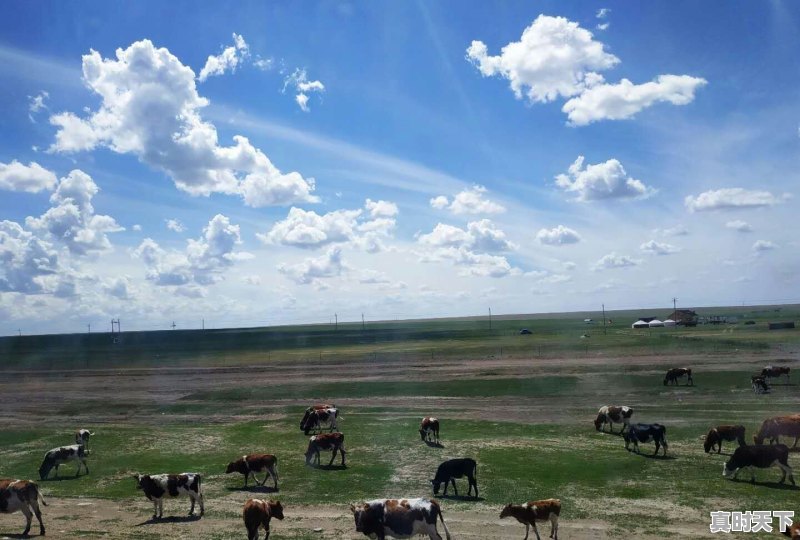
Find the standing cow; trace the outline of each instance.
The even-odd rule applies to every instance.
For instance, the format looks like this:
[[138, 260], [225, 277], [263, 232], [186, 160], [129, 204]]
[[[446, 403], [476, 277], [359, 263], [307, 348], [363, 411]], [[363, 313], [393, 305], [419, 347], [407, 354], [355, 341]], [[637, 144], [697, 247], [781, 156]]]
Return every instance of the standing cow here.
[[243, 518], [248, 536], [248, 540], [258, 540], [259, 530], [262, 526], [265, 531], [266, 535], [264, 540], [268, 540], [270, 535], [270, 522], [272, 518], [280, 520], [284, 520], [283, 508], [280, 501], [253, 499], [251, 498], [246, 501], [243, 508]]
[[768, 445], [756, 445], [738, 447], [723, 467], [723, 477], [734, 479], [742, 469], [749, 469], [751, 474], [751, 483], [755, 483], [754, 468], [769, 468], [775, 466], [779, 467], [783, 473], [779, 483], [783, 484], [788, 474], [791, 485], [795, 485], [792, 469], [788, 464], [789, 448], [784, 444]]
[[88, 446], [89, 438], [95, 434], [86, 429], [79, 429], [75, 434], [75, 443], [83, 446], [88, 452]]
[[762, 370], [761, 375], [766, 378], [778, 378], [783, 375], [785, 375], [788, 383], [790, 378], [790, 368], [785, 366], [767, 366]]
[[32, 520], [32, 516], [35, 515], [39, 523], [40, 529], [40, 535], [45, 535], [45, 527], [43, 523], [39, 503], [47, 507], [47, 505], [42, 496], [37, 484], [31, 481], [8, 479], [0, 479], [0, 513], [7, 514], [11, 514], [19, 511], [23, 513], [26, 519], [26, 526], [21, 536], [28, 536], [31, 526]]
[[346, 467], [345, 458], [346, 453], [344, 443], [344, 434], [336, 432], [311, 436], [309, 442], [305, 456], [307, 465], [311, 465], [313, 460], [316, 465], [320, 465], [320, 451], [324, 450], [328, 450], [332, 451], [331, 459], [328, 466], [331, 467], [338, 451], [341, 455], [341, 463], [342, 467]]
[[435, 500], [417, 498], [415, 499], [377, 499], [358, 505], [351, 505], [351, 511], [354, 516], [356, 530], [371, 538], [383, 540], [388, 536], [399, 539], [408, 539], [418, 535], [427, 536], [431, 540], [443, 540], [437, 529], [437, 518], [441, 521], [447, 540], [452, 539], [443, 517], [439, 503]]
[[451, 483], [456, 496], [458, 496], [455, 480], [466, 476], [469, 483], [468, 496], [472, 494], [473, 487], [475, 492], [474, 497], [478, 498], [478, 488], [476, 478], [476, 474], [477, 466], [476, 461], [470, 458], [461, 458], [459, 459], [451, 459], [440, 464], [434, 477], [431, 481], [434, 495], [438, 495], [441, 484], [444, 483], [444, 489], [443, 496], [447, 495], [448, 484]]
[[419, 431], [421, 438], [421, 440], [431, 442], [431, 437], [433, 437], [435, 444], [439, 445], [439, 430], [440, 424], [438, 419], [433, 417], [424, 417], [421, 422]]
[[613, 433], [613, 423], [622, 424], [621, 433], [630, 425], [630, 420], [634, 411], [633, 408], [626, 406], [604, 406], [599, 409], [598, 414], [594, 422], [597, 431], [602, 431], [606, 423], [610, 424], [610, 432]]
[[745, 435], [745, 427], [741, 425], [721, 425], [710, 429], [704, 440], [704, 449], [705, 453], [713, 452], [715, 445], [717, 448], [717, 454], [721, 453], [722, 441], [737, 441], [740, 446], [746, 446]]
[[551, 526], [550, 538], [558, 540], [558, 522], [561, 510], [561, 501], [558, 499], [544, 499], [546, 500], [530, 501], [522, 505], [508, 504], [501, 510], [500, 518], [512, 517], [526, 526], [526, 534], [524, 540], [528, 539], [530, 527], [532, 526], [537, 540], [541, 540], [536, 525], [536, 521], [545, 522], [550, 520]]
[[755, 444], [763, 444], [767, 439], [772, 443], [778, 443], [780, 436], [794, 437], [794, 441], [793, 448], [797, 447], [798, 441], [800, 438], [800, 414], [781, 416], [766, 419], [760, 427], [759, 431], [754, 437]]
[[[228, 464], [226, 470], [226, 474], [238, 472], [244, 475], [244, 487], [247, 487], [249, 477], [252, 475], [254, 482], [258, 485], [263, 486], [268, 478], [271, 476], [274, 482], [274, 490], [278, 489], [277, 457], [270, 454], [248, 454]], [[266, 472], [263, 482], [259, 482], [256, 476], [256, 473]]]
[[191, 507], [188, 515], [193, 517], [195, 510], [195, 502], [199, 503], [200, 511], [200, 516], [204, 516], [204, 499], [201, 484], [201, 476], [196, 473], [184, 473], [180, 474], [135, 475], [137, 486], [154, 505], [154, 512], [153, 519], [160, 519], [163, 515], [163, 500], [165, 496], [175, 498], [187, 496], [191, 499]]
[[687, 385], [693, 385], [692, 370], [689, 368], [672, 368], [667, 371], [663, 382], [664, 386], [671, 384], [678, 385], [679, 382], [678, 379], [685, 376], [687, 377]]
[[655, 444], [655, 451], [653, 455], [657, 455], [660, 448], [663, 447], [665, 457], [668, 447], [666, 437], [666, 427], [660, 424], [646, 424], [638, 423], [630, 426], [628, 431], [623, 434], [626, 450], [629, 450], [629, 443], [633, 442], [635, 452], [639, 454], [639, 443], [646, 443], [652, 440]]
[[327, 408], [325, 409], [317, 409], [309, 411], [307, 410], [301, 423], [301, 429], [303, 430], [305, 435], [307, 435], [313, 430], [317, 430], [321, 431], [323, 429], [323, 425], [327, 425], [328, 429], [332, 432], [338, 429], [337, 424], [338, 410], [334, 408]]
[[82, 445], [70, 445], [49, 450], [45, 455], [39, 470], [40, 479], [44, 481], [55, 466], [56, 476], [57, 478], [60, 465], [70, 461], [78, 461], [78, 466], [76, 476], [80, 474], [81, 466], [85, 468], [86, 474], [90, 474], [86, 461], [87, 452]]

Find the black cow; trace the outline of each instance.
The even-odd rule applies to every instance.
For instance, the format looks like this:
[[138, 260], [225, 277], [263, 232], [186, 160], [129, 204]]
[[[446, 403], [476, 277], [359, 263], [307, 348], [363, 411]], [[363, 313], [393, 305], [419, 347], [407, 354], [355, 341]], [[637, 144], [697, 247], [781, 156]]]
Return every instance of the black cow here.
[[443, 495], [447, 496], [448, 483], [452, 483], [453, 488], [456, 496], [458, 496], [455, 480], [466, 476], [469, 483], [468, 497], [471, 494], [473, 487], [475, 491], [474, 497], [478, 498], [478, 490], [476, 478], [476, 473], [477, 465], [476, 461], [470, 458], [462, 458], [460, 459], [451, 459], [440, 464], [437, 470], [435, 477], [431, 481], [433, 488], [434, 495], [438, 495], [441, 484], [444, 483], [444, 490]]
[[663, 382], [664, 386], [669, 384], [673, 384], [678, 385], [678, 379], [684, 376], [688, 377], [687, 378], [687, 385], [693, 385], [692, 370], [689, 368], [672, 368], [667, 371]]
[[755, 478], [753, 468], [769, 468], [777, 465], [782, 471], [782, 476], [779, 483], [784, 483], [788, 472], [790, 483], [795, 486], [792, 469], [788, 464], [789, 448], [784, 444], [766, 445], [739, 446], [725, 464], [723, 470], [723, 477], [735, 479], [739, 471], [749, 467], [751, 475], [751, 482], [755, 484]]
[[663, 447], [665, 456], [667, 451], [668, 445], [666, 439], [666, 427], [660, 424], [647, 424], [637, 423], [630, 426], [628, 431], [623, 434], [626, 450], [629, 450], [629, 443], [633, 442], [635, 452], [639, 453], [638, 443], [646, 443], [651, 441], [655, 441], [655, 450], [654, 455], [658, 454], [659, 448]]
[[760, 375], [755, 375], [751, 377], [751, 385], [754, 393], [759, 394], [764, 394], [770, 392], [770, 388], [765, 377]]

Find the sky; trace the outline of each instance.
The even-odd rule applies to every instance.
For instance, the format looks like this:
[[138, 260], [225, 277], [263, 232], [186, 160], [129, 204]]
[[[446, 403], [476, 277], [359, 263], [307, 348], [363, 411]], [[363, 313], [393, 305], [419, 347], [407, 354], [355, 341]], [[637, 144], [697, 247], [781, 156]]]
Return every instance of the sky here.
[[672, 306], [737, 305], [799, 302], [797, 215], [800, 71], [794, 68], [800, 39], [800, 5], [792, 2], [587, 2], [532, 1], [471, 3], [411, 1], [403, 2], [5, 2], [0, 26], [0, 335], [111, 330], [110, 319], [120, 319], [125, 330], [208, 328], [345, 321], [495, 314]]

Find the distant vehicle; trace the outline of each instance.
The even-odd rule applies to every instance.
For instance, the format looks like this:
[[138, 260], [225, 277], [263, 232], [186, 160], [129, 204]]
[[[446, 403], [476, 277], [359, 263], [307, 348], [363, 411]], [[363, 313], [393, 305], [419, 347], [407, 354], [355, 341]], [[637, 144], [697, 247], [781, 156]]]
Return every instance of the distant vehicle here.
[[587, 319], [584, 319], [584, 323], [591, 324], [594, 322], [593, 319], [589, 318], [585, 318]]
[[528, 335], [532, 334], [532, 331], [526, 328], [522, 329], [519, 332], [520, 335]]

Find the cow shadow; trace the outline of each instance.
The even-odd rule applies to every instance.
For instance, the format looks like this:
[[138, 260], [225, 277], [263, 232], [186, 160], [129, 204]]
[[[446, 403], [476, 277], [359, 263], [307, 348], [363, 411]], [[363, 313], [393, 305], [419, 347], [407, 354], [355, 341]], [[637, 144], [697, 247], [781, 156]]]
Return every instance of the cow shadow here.
[[676, 460], [677, 458], [676, 456], [670, 455], [657, 454], [657, 455], [649, 453], [637, 453], [631, 450], [628, 451], [632, 454], [640, 456], [644, 458], [662, 461]]
[[[35, 536], [35, 534], [30, 533], [26, 535], [21, 534], [17, 533], [6, 533], [0, 532], [0, 538], [6, 539], [4, 538], [14, 539], [31, 538]], [[31, 531], [35, 530], [32, 526]]]
[[428, 447], [437, 448], [441, 448], [439, 449], [446, 448], [440, 442], [436, 442], [428, 441], [426, 439], [425, 443]]
[[247, 486], [227, 487], [226, 490], [234, 492], [241, 492], [264, 493], [275, 493], [279, 492], [279, 488], [269, 486], [249, 485]]
[[780, 483], [776, 481], [768, 481], [766, 482], [762, 481], [750, 482], [750, 480], [737, 478], [730, 480], [733, 482], [747, 484], [751, 484], [755, 486], [759, 486], [777, 490], [794, 491], [800, 490], [800, 487], [787, 483]]
[[182, 516], [170, 516], [159, 518], [151, 518], [147, 520], [136, 525], [137, 527], [151, 525], [169, 523], [190, 523], [195, 522], [200, 520], [202, 516], [198, 515], [186, 515]]
[[475, 502], [481, 502], [485, 500], [483, 497], [476, 497], [468, 495], [444, 495], [441, 494], [433, 496], [440, 499], [444, 499], [452, 501]]
[[79, 479], [81, 477], [87, 475], [82, 475], [74, 476], [69, 476], [49, 477], [42, 480], [38, 480], [38, 482], [53, 482], [70, 481]]
[[348, 466], [339, 464], [341, 465], [309, 465], [314, 469], [327, 471], [346, 470]]

